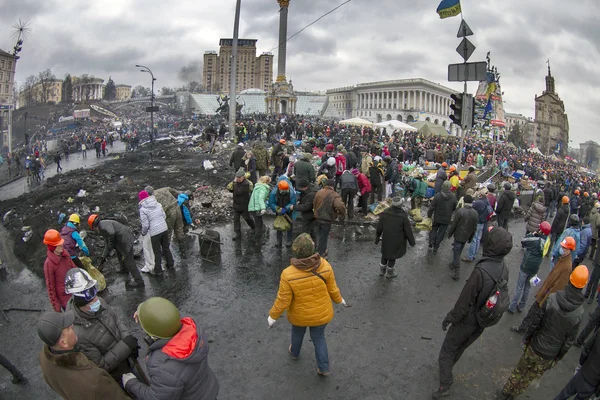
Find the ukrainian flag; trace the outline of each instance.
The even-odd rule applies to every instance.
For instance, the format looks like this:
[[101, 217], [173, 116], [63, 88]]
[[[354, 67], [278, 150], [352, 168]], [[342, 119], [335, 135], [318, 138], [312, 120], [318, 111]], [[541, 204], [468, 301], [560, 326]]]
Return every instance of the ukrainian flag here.
[[461, 9], [460, 0], [442, 0], [439, 5], [436, 11], [439, 15], [441, 19], [457, 16], [461, 13]]

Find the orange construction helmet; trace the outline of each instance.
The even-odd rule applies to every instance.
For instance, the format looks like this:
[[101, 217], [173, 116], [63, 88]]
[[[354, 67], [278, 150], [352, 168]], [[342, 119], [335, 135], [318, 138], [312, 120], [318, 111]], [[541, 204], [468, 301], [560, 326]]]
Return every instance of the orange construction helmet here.
[[589, 197], [589, 193], [588, 192], [584, 192], [583, 195], [585, 197]]
[[562, 247], [570, 250], [573, 251], [576, 249], [576, 242], [574, 238], [569, 236], [564, 239], [563, 240], [560, 244]]
[[286, 191], [289, 190], [289, 185], [287, 181], [285, 180], [280, 180], [277, 185], [278, 189], [282, 191]]
[[88, 218], [88, 225], [91, 230], [93, 230], [93, 225], [96, 220], [98, 217], [98, 215], [96, 214], [91, 214]]
[[570, 199], [566, 196], [563, 196], [562, 200], [562, 204], [568, 204], [570, 203]]
[[48, 229], [44, 235], [43, 242], [46, 245], [50, 246], [54, 246], [54, 247], [62, 245], [64, 243], [64, 239], [63, 239], [58, 231], [54, 229]]
[[581, 289], [585, 287], [588, 281], [589, 277], [589, 272], [588, 268], [584, 265], [578, 265], [573, 271], [570, 275], [570, 283], [575, 287]]
[[286, 144], [286, 140], [284, 139], [280, 139], [279, 142], [280, 144], [284, 144], [285, 145]]
[[580, 195], [580, 191], [579, 190], [575, 190], [574, 193], [576, 195]]
[[456, 171], [456, 167], [455, 166], [451, 166], [449, 169], [449, 171], [452, 171], [450, 172], [455, 171]]
[[447, 168], [448, 166], [449, 165], [445, 162], [443, 162], [442, 165], [443, 168]]

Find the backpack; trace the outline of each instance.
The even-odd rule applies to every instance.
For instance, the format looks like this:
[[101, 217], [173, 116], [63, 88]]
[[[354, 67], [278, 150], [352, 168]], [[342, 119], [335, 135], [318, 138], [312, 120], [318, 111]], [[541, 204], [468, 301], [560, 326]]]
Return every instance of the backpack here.
[[487, 299], [481, 307], [476, 312], [477, 321], [481, 327], [486, 328], [494, 325], [498, 323], [502, 317], [504, 313], [508, 308], [510, 301], [508, 291], [507, 280], [501, 277], [506, 267], [503, 261], [503, 266], [500, 280], [496, 280], [489, 272], [482, 268], [479, 268], [494, 280], [495, 284]]

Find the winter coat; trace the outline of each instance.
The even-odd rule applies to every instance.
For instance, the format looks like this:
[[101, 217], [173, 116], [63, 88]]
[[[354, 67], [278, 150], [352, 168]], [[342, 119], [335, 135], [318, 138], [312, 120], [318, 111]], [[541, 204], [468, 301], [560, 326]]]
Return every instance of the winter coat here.
[[236, 171], [245, 166], [244, 157], [246, 153], [246, 151], [242, 148], [238, 146], [236, 146], [236, 148], [233, 152], [230, 158], [229, 164], [230, 168], [232, 165]]
[[99, 367], [107, 371], [119, 382], [123, 373], [131, 372], [126, 359], [131, 355], [131, 349], [122, 339], [130, 334], [124, 323], [120, 321], [116, 314], [108, 305], [104, 299], [98, 296], [101, 303], [101, 309], [96, 313], [84, 311], [75, 305], [72, 298], [68, 302], [66, 311], [73, 311], [75, 316], [73, 328], [77, 336], [77, 343], [82, 353]]
[[335, 166], [330, 166], [325, 163], [323, 163], [320, 167], [318, 171], [318, 175], [326, 175], [328, 179], [334, 179], [336, 175], [337, 171], [337, 170]]
[[551, 232], [554, 234], [560, 235], [565, 228], [568, 219], [570, 215], [570, 210], [568, 204], [563, 204], [558, 210], [553, 221], [552, 226]]
[[127, 255], [132, 250], [135, 239], [129, 227], [119, 222], [112, 220], [101, 220], [98, 225], [98, 228], [100, 233], [104, 239], [105, 243], [103, 254], [101, 258], [106, 258], [111, 251], [115, 249], [123, 255]]
[[446, 319], [451, 323], [455, 323], [462, 322], [468, 325], [474, 326], [478, 326], [478, 322], [476, 314], [480, 308], [484, 305], [495, 286], [495, 282], [491, 275], [498, 280], [502, 278], [508, 281], [509, 275], [509, 271], [504, 261], [504, 257], [512, 250], [512, 236], [506, 230], [499, 228], [495, 228], [488, 232], [484, 232], [484, 237], [482, 238], [483, 248], [483, 257], [476, 265], [464, 286], [452, 310], [447, 314]]
[[268, 161], [268, 154], [266, 150], [261, 144], [256, 144], [253, 148], [253, 153], [256, 159], [256, 166], [257, 170], [262, 171], [264, 171], [268, 169], [269, 162]]
[[385, 180], [389, 183], [390, 183], [394, 184], [399, 182], [400, 174], [399, 176], [398, 167], [398, 163], [396, 159], [392, 159], [389, 163], [386, 170], [385, 176]]
[[283, 162], [283, 149], [281, 144], [280, 143], [276, 143], [273, 147], [271, 151], [271, 159], [273, 166], [277, 167], [281, 167]]
[[350, 151], [345, 155], [346, 161], [346, 168], [350, 170], [357, 167], [358, 163], [358, 158], [356, 154], [352, 151]]
[[78, 255], [77, 247], [87, 256], [89, 256], [89, 251], [82, 238], [81, 237], [77, 228], [72, 222], [68, 222], [60, 231], [61, 236], [64, 240], [63, 248], [70, 254], [72, 258]]
[[301, 178], [305, 179], [310, 183], [314, 183], [316, 179], [315, 169], [312, 164], [308, 161], [303, 159], [299, 159], [294, 165], [294, 174], [296, 182]]
[[424, 198], [426, 195], [427, 190], [428, 186], [426, 182], [425, 182], [421, 179], [415, 179], [417, 178], [413, 179], [411, 183], [413, 192], [411, 198], [420, 197]]
[[580, 241], [577, 248], [577, 259], [583, 260], [587, 254], [592, 241], [592, 233], [590, 224], [582, 226], [580, 233]]
[[300, 200], [294, 207], [294, 211], [300, 212], [302, 216], [302, 221], [310, 221], [314, 220], [314, 213], [313, 209], [314, 201], [315, 196], [318, 190], [314, 184], [310, 184], [305, 191], [301, 193]]
[[148, 234], [152, 237], [167, 231], [168, 229], [166, 221], [166, 215], [162, 207], [153, 196], [151, 196], [139, 202], [139, 209], [141, 225], [141, 234], [144, 235]]
[[540, 202], [535, 201], [529, 209], [525, 217], [525, 221], [527, 221], [526, 230], [531, 233], [539, 231], [539, 226], [545, 219], [546, 211], [546, 207]]
[[590, 212], [590, 224], [592, 231], [592, 238], [594, 239], [598, 239], [600, 228], [600, 213], [599, 213], [597, 208], [594, 207]]
[[435, 183], [434, 192], [437, 193], [441, 192], [443, 182], [447, 180], [447, 176], [446, 171], [442, 168], [444, 167], [440, 167], [437, 172], [436, 175]]
[[264, 183], [258, 182], [255, 186], [250, 199], [248, 207], [248, 211], [253, 212], [257, 212], [266, 209], [266, 203], [269, 196], [271, 190], [269, 186]]
[[370, 164], [369, 171], [369, 175], [370, 181], [372, 186], [380, 186], [382, 185], [384, 180], [384, 176], [383, 165], [379, 162], [373, 162], [371, 166]]
[[514, 202], [516, 198], [516, 193], [511, 190], [504, 190], [497, 202], [496, 212], [499, 217], [508, 217], [513, 208]]
[[154, 400], [213, 400], [217, 398], [219, 385], [216, 377], [208, 364], [209, 341], [204, 332], [191, 317], [186, 317], [181, 319], [182, 326], [179, 332], [173, 337], [169, 339], [159, 339], [149, 346], [146, 362], [150, 387], [136, 379], [132, 379], [128, 381], [125, 388], [135, 399]]
[[478, 224], [484, 224], [488, 223], [489, 211], [488, 207], [489, 203], [486, 196], [473, 202], [473, 208], [478, 214]]
[[64, 399], [69, 400], [93, 399], [98, 400], [102, 399], [123, 400], [130, 399], [109, 373], [98, 367], [86, 357], [83, 353], [74, 351], [60, 354], [52, 353], [46, 344], [39, 356], [40, 366], [44, 380], [54, 391]]
[[444, 189], [443, 191], [436, 194], [435, 195], [432, 200], [427, 213], [428, 218], [433, 218], [433, 222], [446, 225], [450, 224], [453, 212], [457, 204], [457, 200], [455, 194], [450, 192], [449, 189]]
[[584, 200], [581, 206], [579, 215], [581, 219], [585, 218], [590, 212], [592, 208], [592, 203], [591, 205], [590, 201]]
[[177, 199], [177, 203], [179, 207], [181, 210], [183, 221], [186, 225], [192, 225], [193, 223], [191, 213], [187, 205], [186, 205], [189, 200], [189, 196], [183, 193], [182, 193], [178, 195]]
[[163, 209], [168, 216], [172, 211], [178, 207], [178, 203], [177, 199], [180, 193], [177, 191], [169, 187], [154, 190], [153, 195], [158, 203], [160, 203]]
[[544, 197], [544, 203], [545, 207], [549, 207], [554, 200], [556, 200], [555, 197], [554, 190], [550, 187], [548, 186], [543, 189]]
[[346, 213], [346, 209], [344, 203], [341, 198], [340, 194], [335, 191], [331, 187], [327, 186], [316, 193], [313, 202], [314, 218], [320, 221], [327, 222], [334, 222], [339, 216], [343, 219]]
[[245, 163], [244, 168], [247, 173], [249, 173], [249, 178], [247, 178], [255, 184], [258, 178], [257, 176], [256, 159], [254, 155], [252, 155]]
[[466, 204], [463, 208], [458, 209], [455, 213], [451, 224], [448, 230], [448, 236], [450, 239], [453, 235], [456, 240], [461, 243], [471, 242], [476, 232], [478, 223], [478, 216], [477, 211], [474, 210], [470, 204]]
[[542, 306], [550, 294], [558, 292], [559, 290], [563, 290], [569, 282], [571, 271], [572, 273], [572, 261], [570, 256], [562, 256], [557, 261], [557, 262], [546, 278], [535, 296], [535, 298], [539, 305]]
[[469, 172], [465, 177], [463, 181], [463, 185], [466, 190], [471, 189], [475, 190], [475, 189], [477, 185], [477, 176], [475, 172], [473, 171], [474, 172]]
[[490, 205], [494, 211], [496, 210], [497, 200], [496, 195], [493, 193], [488, 193], [487, 196], [486, 196]]
[[357, 179], [350, 171], [346, 170], [347, 171], [344, 171], [340, 178], [340, 187], [342, 190], [346, 190], [352, 193], [356, 194], [358, 191], [358, 184]]
[[406, 244], [407, 240], [411, 246], [415, 246], [415, 240], [411, 226], [408, 218], [408, 214], [400, 207], [396, 207], [392, 206], [383, 212], [380, 217], [376, 227], [376, 238], [382, 237], [381, 253], [383, 258], [387, 260], [395, 260], [403, 257], [406, 253], [407, 248]]
[[574, 262], [577, 256], [577, 250], [579, 247], [581, 240], [580, 233], [581, 235], [580, 229], [575, 227], [570, 227], [563, 231], [562, 233], [556, 241], [552, 249], [551, 254], [551, 265], [554, 265], [554, 261], [559, 257], [560, 243], [567, 237], [573, 237], [576, 243], [575, 251], [571, 251], [571, 261]]
[[582, 305], [584, 299], [581, 289], [577, 289], [573, 286], [569, 284], [565, 289], [550, 295], [544, 306], [539, 308], [532, 318], [528, 329], [524, 337], [524, 341], [530, 345], [532, 350], [539, 356], [546, 360], [561, 360], [568, 351], [576, 339], [584, 311]]
[[363, 196], [371, 192], [372, 189], [371, 184], [368, 178], [365, 174], [361, 173], [360, 173], [356, 176], [360, 195]]
[[345, 156], [342, 153], [338, 153], [335, 157], [336, 162], [335, 167], [336, 165], [336, 176], [340, 176], [346, 168], [346, 160]]
[[288, 182], [290, 189], [287, 194], [280, 193], [278, 187], [276, 186], [273, 188], [269, 196], [268, 202], [268, 206], [273, 212], [277, 213], [277, 208], [286, 209], [286, 213], [290, 215], [293, 213], [290, 207], [296, 204], [297, 200], [296, 193], [291, 184], [289, 180], [285, 179], [285, 177], [281, 177], [278, 181], [285, 180]]
[[543, 250], [547, 237], [542, 234], [538, 235], [529, 233], [521, 240], [521, 244], [525, 251], [520, 267], [520, 270], [530, 276], [536, 275], [543, 260]]
[[233, 181], [228, 184], [227, 188], [233, 195], [233, 207], [234, 211], [244, 212], [248, 210], [248, 206], [251, 194], [253, 190], [253, 185], [251, 181], [245, 179], [240, 183]]
[[579, 363], [582, 367], [580, 371], [585, 380], [593, 386], [598, 387], [600, 384], [600, 330], [597, 330], [592, 338], [586, 342], [579, 359]]
[[362, 159], [360, 171], [366, 175], [368, 177], [370, 177], [370, 167], [373, 161], [372, 155], [368, 154], [362, 158]]
[[67, 303], [71, 296], [71, 295], [65, 293], [65, 283], [64, 283], [66, 274], [70, 269], [76, 267], [73, 262], [68, 252], [64, 249], [60, 256], [47, 249], [47, 257], [44, 263], [44, 273], [48, 295], [53, 308], [56, 312], [60, 312], [61, 308], [65, 309]]
[[578, 214], [581, 207], [581, 203], [582, 203], [581, 199], [578, 195], [574, 195], [570, 200], [570, 210], [572, 214]]
[[301, 259], [291, 258], [291, 265], [282, 272], [277, 297], [269, 313], [270, 317], [276, 320], [287, 310], [287, 319], [292, 325], [302, 327], [311, 327], [325, 325], [333, 319], [334, 313], [332, 301], [339, 305], [343, 300], [336, 282], [333, 267], [316, 253], [307, 258]]

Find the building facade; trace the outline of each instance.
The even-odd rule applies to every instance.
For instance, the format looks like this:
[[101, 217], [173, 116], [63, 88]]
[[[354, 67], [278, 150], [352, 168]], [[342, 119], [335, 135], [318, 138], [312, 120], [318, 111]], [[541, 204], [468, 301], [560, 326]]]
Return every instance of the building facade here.
[[583, 166], [592, 170], [598, 170], [600, 166], [600, 145], [596, 142], [590, 140], [584, 143], [580, 143], [580, 161]]
[[521, 114], [509, 113], [505, 113], [506, 127], [505, 131], [507, 135], [510, 135], [513, 130], [513, 126], [518, 126], [524, 133], [523, 137], [525, 142], [528, 146], [536, 146], [536, 139], [535, 134], [536, 132], [534, 120], [530, 117], [526, 117]]
[[92, 76], [85, 79], [83, 79], [80, 77], [72, 77], [73, 97], [73, 102], [83, 102], [95, 100], [103, 100], [103, 93], [104, 79], [98, 78]]
[[130, 85], [121, 84], [117, 84], [116, 87], [116, 100], [127, 100], [131, 98], [132, 88]]
[[[256, 88], [267, 91], [273, 82], [273, 55], [270, 53], [264, 53], [257, 57], [257, 50], [256, 46], [257, 40], [253, 39], [238, 39], [237, 68], [237, 77], [236, 92], [240, 92], [247, 89]], [[230, 83], [232, 48], [233, 39], [220, 39], [220, 45], [219, 54], [215, 51], [208, 51], [204, 53], [203, 76], [203, 87], [207, 90], [214, 93], [228, 93], [230, 90]]]
[[59, 104], [62, 100], [63, 81], [58, 79], [54, 79], [44, 83], [39, 82], [29, 89], [19, 91], [19, 108], [29, 107], [38, 105], [51, 104]]
[[452, 112], [450, 108], [452, 101], [450, 97], [456, 91], [425, 79], [419, 78], [365, 83], [360, 83], [354, 86], [331, 89], [327, 91], [328, 100], [331, 107], [338, 111], [338, 118], [345, 118], [360, 117], [376, 123], [394, 119], [407, 123], [419, 121], [428, 121], [442, 126], [449, 130], [453, 128], [449, 117]]
[[541, 96], [535, 96], [535, 120], [534, 120], [536, 131], [535, 135], [537, 147], [545, 154], [555, 152], [559, 154], [565, 154], [568, 148], [569, 140], [569, 126], [564, 104], [556, 92], [555, 87], [555, 79], [552, 77], [550, 67], [548, 67], [548, 74], [546, 77], [546, 89]]
[[[6, 106], [14, 103], [12, 98], [14, 87], [14, 79], [17, 57], [0, 49], [0, 106]], [[0, 151], [4, 151], [4, 146], [8, 144], [8, 110], [0, 110]]]

